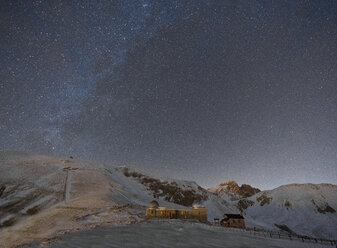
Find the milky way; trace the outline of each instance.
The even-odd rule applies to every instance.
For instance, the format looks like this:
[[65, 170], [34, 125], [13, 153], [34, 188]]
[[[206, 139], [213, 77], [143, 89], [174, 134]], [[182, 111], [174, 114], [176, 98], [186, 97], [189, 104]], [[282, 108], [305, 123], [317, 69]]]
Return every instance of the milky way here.
[[25, 151], [94, 160], [113, 165], [130, 165], [158, 174], [198, 181], [202, 186], [213, 186], [225, 180], [234, 180], [263, 188], [269, 188], [289, 183], [320, 182], [337, 183], [337, 1], [313, 1], [115, 1], [0, 1], [0, 149]]

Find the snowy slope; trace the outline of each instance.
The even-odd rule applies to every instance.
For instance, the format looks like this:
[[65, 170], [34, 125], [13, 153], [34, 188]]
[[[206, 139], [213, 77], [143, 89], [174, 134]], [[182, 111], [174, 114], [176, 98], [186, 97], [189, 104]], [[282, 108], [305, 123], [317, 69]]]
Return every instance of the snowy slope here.
[[249, 226], [254, 226], [266, 229], [276, 229], [275, 224], [280, 225], [286, 225], [289, 229], [298, 234], [329, 239], [337, 239], [337, 185], [325, 184], [293, 184], [279, 187], [273, 190], [263, 191], [247, 199], [255, 203], [253, 206], [249, 206], [244, 212]]
[[8, 247], [19, 242], [25, 243], [35, 239], [42, 240], [61, 232], [70, 232], [90, 227], [118, 224], [133, 223], [143, 220], [148, 203], [155, 199], [162, 207], [182, 209], [191, 207], [195, 203], [202, 204], [207, 208], [209, 221], [212, 222], [214, 218], [222, 218], [224, 213], [239, 213], [242, 209], [248, 227], [256, 227], [268, 230], [280, 230], [274, 224], [288, 228], [298, 234], [330, 239], [337, 239], [337, 218], [335, 210], [337, 210], [337, 186], [325, 184], [286, 185], [273, 190], [259, 192], [259, 190], [246, 185], [239, 186], [233, 182], [221, 185], [208, 191], [199, 186], [196, 182], [166, 178], [161, 178], [144, 173], [138, 170], [125, 167], [116, 167], [70, 158], [61, 158], [16, 152], [0, 152], [0, 248], [2, 243]]
[[0, 152], [0, 227], [9, 226], [13, 224], [23, 217], [33, 215], [62, 201], [64, 197], [65, 173], [61, 168], [62, 164], [59, 159], [43, 156], [35, 156], [27, 153], [11, 152]]
[[112, 181], [104, 165], [97, 163], [93, 163], [70, 158], [63, 158], [8, 151], [0, 151], [0, 247], [16, 247], [16, 245], [36, 239], [42, 240], [59, 232], [78, 230], [88, 227], [113, 223], [128, 223], [137, 221], [137, 212], [143, 213], [145, 208], [138, 205], [122, 204], [118, 201], [119, 189], [124, 187]]

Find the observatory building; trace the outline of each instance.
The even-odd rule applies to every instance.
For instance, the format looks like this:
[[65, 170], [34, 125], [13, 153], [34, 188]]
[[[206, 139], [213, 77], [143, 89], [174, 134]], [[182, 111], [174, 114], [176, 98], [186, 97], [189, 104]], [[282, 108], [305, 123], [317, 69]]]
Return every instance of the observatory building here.
[[193, 219], [198, 220], [202, 222], [207, 222], [207, 209], [204, 207], [200, 205], [196, 204], [193, 205], [193, 208], [189, 209], [167, 209], [164, 207], [160, 207], [157, 201], [154, 201], [150, 202], [149, 206], [146, 211], [146, 218], [157, 218], [178, 219]]

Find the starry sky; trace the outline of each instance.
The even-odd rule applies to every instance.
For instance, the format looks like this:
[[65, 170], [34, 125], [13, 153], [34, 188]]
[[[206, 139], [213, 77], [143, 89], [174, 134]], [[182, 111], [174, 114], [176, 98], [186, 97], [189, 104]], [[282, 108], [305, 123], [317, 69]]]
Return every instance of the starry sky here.
[[155, 174], [197, 181], [201, 186], [210, 187], [227, 180], [233, 180], [266, 189], [290, 183], [337, 183], [337, 0], [294, 1], [290, 0], [260, 1], [248, 0], [188, 1], [130, 0], [16, 1], [0, 1], [0, 149], [26, 151], [92, 160], [115, 165], [130, 165]]

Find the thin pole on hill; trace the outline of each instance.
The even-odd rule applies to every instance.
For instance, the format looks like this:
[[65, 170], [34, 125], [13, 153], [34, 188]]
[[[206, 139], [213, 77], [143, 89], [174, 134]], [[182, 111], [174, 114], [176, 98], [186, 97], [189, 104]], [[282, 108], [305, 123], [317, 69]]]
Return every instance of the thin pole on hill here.
[[66, 203], [70, 201], [70, 197], [71, 183], [71, 173], [70, 168], [65, 168], [62, 170], [66, 171], [65, 189], [64, 193], [64, 197], [65, 203]]

